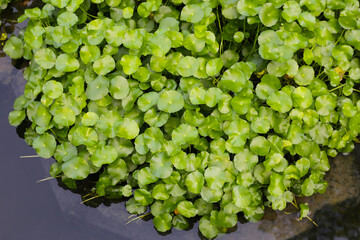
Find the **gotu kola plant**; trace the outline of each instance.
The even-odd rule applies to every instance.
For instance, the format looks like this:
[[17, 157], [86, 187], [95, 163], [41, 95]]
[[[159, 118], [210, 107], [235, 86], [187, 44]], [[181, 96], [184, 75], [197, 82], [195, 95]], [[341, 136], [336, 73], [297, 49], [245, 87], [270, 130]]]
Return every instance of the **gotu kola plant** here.
[[96, 195], [114, 198], [128, 197], [126, 206], [129, 213], [140, 214], [149, 211], [154, 217], [153, 222], [157, 230], [163, 232], [172, 228], [187, 229], [189, 218], [200, 217], [199, 229], [205, 237], [212, 238], [237, 224], [238, 213], [242, 212], [248, 221], [258, 221], [263, 217], [265, 205], [280, 211], [297, 196], [308, 196], [325, 191], [328, 183], [322, 179], [329, 168], [328, 156], [334, 157], [340, 152], [348, 153], [354, 149], [354, 141], [360, 132], [360, 107], [359, 94], [360, 68], [359, 53], [360, 47], [359, 2], [354, 0], [292, 0], [288, 1], [258, 0], [168, 0], [127, 1], [113, 0], [45, 0], [42, 8], [27, 9], [19, 21], [29, 19], [27, 27], [9, 39], [4, 47], [5, 52], [13, 59], [23, 58], [31, 62], [23, 73], [27, 82], [23, 95], [15, 99], [14, 110], [9, 115], [10, 124], [16, 126], [26, 119], [32, 123], [25, 133], [25, 140], [44, 158], [54, 157], [56, 161], [49, 172], [53, 177], [60, 176], [69, 187], [76, 187], [75, 182], [97, 172]]

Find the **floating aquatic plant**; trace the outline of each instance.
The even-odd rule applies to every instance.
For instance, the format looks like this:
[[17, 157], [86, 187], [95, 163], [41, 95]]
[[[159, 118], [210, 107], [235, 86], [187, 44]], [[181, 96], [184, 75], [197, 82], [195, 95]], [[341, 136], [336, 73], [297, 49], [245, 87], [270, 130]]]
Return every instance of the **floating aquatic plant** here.
[[30, 64], [23, 73], [27, 82], [23, 95], [14, 101], [14, 110], [9, 115], [10, 124], [16, 126], [26, 119], [32, 123], [25, 133], [25, 141], [35, 149], [40, 157], [56, 159], [49, 173], [54, 177], [60, 177], [70, 187], [76, 187], [75, 181], [80, 181], [92, 174], [99, 174], [95, 187], [96, 197], [127, 198], [126, 207], [130, 214], [152, 213], [155, 228], [161, 232], [174, 228], [187, 229], [189, 218], [200, 217], [199, 230], [206, 238], [212, 238], [236, 225], [240, 211], [248, 221], [261, 221], [265, 205], [275, 210], [282, 210], [291, 202], [300, 210], [300, 219], [307, 217], [310, 207], [304, 204], [297, 206], [295, 198], [325, 192], [327, 185], [323, 175], [330, 169], [328, 156], [335, 157], [339, 152], [351, 152], [360, 130], [360, 106], [359, 93], [360, 69], [359, 52], [360, 48], [359, 1], [353, 0], [290, 0], [168, 0], [127, 1], [113, 0], [47, 0], [42, 8], [27, 9], [19, 21], [29, 19], [28, 26], [6, 42], [3, 50], [13, 59], [25, 58]]

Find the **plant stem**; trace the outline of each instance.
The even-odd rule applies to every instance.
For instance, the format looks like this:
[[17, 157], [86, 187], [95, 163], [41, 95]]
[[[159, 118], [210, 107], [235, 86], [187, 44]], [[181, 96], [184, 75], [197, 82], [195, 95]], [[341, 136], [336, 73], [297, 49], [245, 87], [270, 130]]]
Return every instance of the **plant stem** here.
[[336, 45], [339, 41], [343, 35], [345, 31], [345, 30], [344, 28], [340, 35], [338, 39], [337, 40], [334, 45]]
[[97, 198], [102, 197], [100, 195], [96, 195], [96, 196], [89, 198], [81, 202], [81, 204], [85, 204], [84, 203]]
[[331, 92], [332, 92], [336, 90], [341, 88], [347, 84], [344, 84], [340, 85], [328, 91]]
[[23, 156], [20, 156], [20, 158], [36, 158], [40, 156], [38, 155], [27, 155]]
[[63, 175], [59, 175], [55, 177], [48, 177], [37, 181], [37, 183], [43, 182], [48, 180], [55, 179], [62, 176]]

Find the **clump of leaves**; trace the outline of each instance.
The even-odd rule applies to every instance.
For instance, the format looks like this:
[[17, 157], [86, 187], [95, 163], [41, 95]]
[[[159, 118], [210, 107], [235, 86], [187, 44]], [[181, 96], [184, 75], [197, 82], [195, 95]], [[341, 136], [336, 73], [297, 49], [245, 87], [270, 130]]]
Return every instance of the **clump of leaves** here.
[[[61, 175], [66, 185], [74, 186], [74, 181], [84, 179], [90, 174], [99, 173], [96, 189], [97, 196], [112, 197], [130, 197], [125, 206], [130, 213], [140, 214], [150, 210], [156, 230], [163, 232], [172, 228], [185, 229], [189, 226], [188, 219], [200, 215], [199, 230], [205, 237], [212, 238], [237, 224], [237, 213], [242, 212], [249, 221], [259, 221], [264, 213], [264, 205], [281, 211], [298, 196], [308, 196], [326, 191], [327, 183], [323, 178], [329, 167], [329, 156], [351, 152], [360, 130], [360, 106], [359, 93], [360, 69], [359, 52], [360, 48], [359, 1], [353, 0], [309, 1], [256, 1], [252, 0], [224, 1], [211, 0], [201, 1], [158, 0], [136, 1], [50, 0], [41, 8], [27, 9], [19, 21], [29, 18], [27, 27], [9, 39], [4, 47], [5, 52], [13, 59], [24, 58], [31, 62], [23, 74], [27, 82], [23, 95], [14, 102], [14, 110], [9, 115], [9, 122], [17, 127], [25, 118], [32, 122], [25, 135], [26, 142], [34, 148], [40, 156], [47, 158], [53, 156], [56, 160], [51, 170], [53, 177]], [[301, 219], [309, 213], [307, 206], [301, 205]]]

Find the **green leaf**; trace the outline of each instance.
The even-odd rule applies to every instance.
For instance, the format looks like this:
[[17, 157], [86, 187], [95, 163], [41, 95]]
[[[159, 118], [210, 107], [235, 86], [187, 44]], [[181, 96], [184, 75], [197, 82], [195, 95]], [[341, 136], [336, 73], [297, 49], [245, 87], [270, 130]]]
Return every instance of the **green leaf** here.
[[244, 209], [250, 205], [251, 204], [252, 196], [250, 191], [246, 188], [242, 186], [236, 185], [232, 190], [232, 197], [233, 201], [238, 208]]
[[282, 91], [275, 91], [277, 92], [273, 92], [267, 100], [266, 102], [272, 109], [281, 113], [285, 113], [291, 110], [292, 106], [292, 101], [290, 96], [284, 92]]
[[63, 85], [59, 82], [52, 80], [50, 80], [44, 84], [42, 89], [44, 94], [50, 98], [55, 99], [60, 97], [63, 93]]
[[161, 232], [165, 232], [171, 229], [172, 225], [172, 216], [168, 213], [164, 213], [159, 215], [155, 217], [154, 216], [153, 223], [157, 231]]
[[153, 199], [150, 192], [144, 189], [136, 189], [134, 192], [134, 199], [143, 206], [145, 206], [150, 205], [153, 201]]
[[330, 112], [334, 110], [336, 106], [336, 101], [334, 96], [332, 95], [326, 94], [328, 95], [323, 95], [316, 98], [315, 102], [315, 106], [317, 111], [319, 115], [324, 116], [326, 116], [330, 114]]
[[256, 86], [256, 94], [260, 99], [265, 100], [274, 92], [279, 90], [281, 88], [281, 84], [279, 79], [275, 76], [274, 75], [266, 74], [261, 78], [261, 82]]
[[67, 54], [61, 54], [57, 57], [55, 66], [58, 71], [63, 72], [72, 72], [77, 70], [80, 66], [79, 62], [73, 55]]
[[84, 158], [80, 157], [76, 157], [72, 159], [68, 161], [67, 161], [63, 164], [62, 165], [62, 170], [65, 176], [72, 179], [80, 180], [84, 179], [89, 175], [90, 171], [90, 167], [88, 163]]
[[159, 94], [155, 92], [150, 92], [142, 95], [138, 100], [138, 106], [141, 111], [145, 112], [147, 111], [154, 106], [157, 105], [158, 100], [159, 98]]
[[35, 138], [32, 145], [33, 147], [36, 151], [39, 156], [43, 158], [48, 158], [52, 157], [55, 151], [56, 147], [56, 141], [54, 136], [48, 133], [44, 133], [44, 134], [39, 136]]
[[355, 29], [357, 28], [357, 24], [355, 19], [351, 16], [340, 16], [338, 20], [338, 21], [342, 28], [347, 29]]
[[206, 202], [211, 203], [215, 203], [221, 200], [222, 195], [223, 197], [223, 192], [221, 188], [216, 188], [212, 189], [206, 186], [203, 186], [200, 193], [201, 196]]
[[311, 92], [308, 88], [302, 87], [298, 87], [292, 92], [291, 96], [295, 107], [299, 107], [304, 109], [308, 108], [312, 105], [313, 101], [312, 93]]
[[71, 27], [77, 23], [78, 22], [78, 18], [76, 14], [72, 12], [64, 11], [66, 12], [61, 13], [57, 18], [57, 22], [59, 26], [62, 26]]
[[76, 157], [78, 154], [77, 148], [69, 142], [63, 142], [62, 144], [58, 145], [57, 144], [56, 150], [54, 154], [54, 158], [59, 162], [65, 162], [70, 160]]
[[195, 194], [199, 194], [205, 182], [204, 176], [199, 171], [195, 171], [188, 174], [185, 180], [185, 183], [189, 191]]
[[105, 164], [109, 164], [115, 161], [118, 156], [118, 154], [114, 147], [110, 146], [99, 146], [94, 152], [92, 156], [91, 157], [91, 161], [94, 166], [99, 167], [100, 167]]
[[[165, 56], [166, 52], [167, 54], [171, 48], [172, 43], [170, 39], [166, 36], [163, 34], [161, 35], [156, 35], [151, 39], [149, 43], [149, 47], [153, 55], [154, 54], [156, 56]], [[160, 43], [162, 44], [159, 44]]]
[[85, 64], [89, 64], [87, 63], [93, 62], [99, 58], [100, 56], [100, 50], [97, 46], [89, 45], [84, 45], [80, 50], [80, 57], [82, 61]]
[[115, 62], [113, 58], [111, 56], [107, 55], [103, 55], [96, 60], [95, 60], [93, 64], [93, 71], [99, 75], [105, 75], [111, 72], [115, 67]]
[[140, 49], [143, 44], [143, 40], [144, 38], [139, 29], [132, 29], [125, 32], [123, 39], [123, 44], [126, 48], [133, 49]]
[[37, 50], [34, 55], [34, 58], [37, 63], [43, 68], [46, 69], [51, 69], [54, 65], [55, 67], [56, 60], [56, 56], [53, 50], [52, 50], [48, 48], [43, 48], [38, 50]]
[[225, 88], [234, 92], [238, 92], [242, 90], [242, 89], [245, 85], [245, 76], [243, 72], [236, 68], [231, 68], [227, 70], [226, 70], [221, 78], [220, 82], [221, 86], [225, 87]]
[[153, 156], [150, 161], [150, 169], [155, 177], [166, 179], [167, 178], [170, 176], [173, 170], [171, 161], [169, 160], [167, 155], [163, 152], [162, 153], [158, 153]]
[[222, 61], [224, 66], [228, 68], [229, 68], [234, 64], [239, 61], [239, 54], [237, 53], [233, 50], [227, 50], [221, 55], [221, 59]]
[[110, 86], [109, 91], [112, 97], [116, 99], [123, 99], [129, 95], [130, 90], [128, 81], [123, 77], [121, 76], [116, 76], [112, 78], [110, 82]]
[[61, 9], [67, 6], [70, 0], [51, 0], [50, 3], [56, 7], [60, 8]]
[[18, 59], [22, 57], [24, 53], [23, 41], [17, 37], [15, 36], [11, 36], [6, 42], [3, 48], [4, 52], [11, 58], [14, 59]]
[[143, 206], [139, 203], [133, 198], [130, 198], [126, 203], [126, 209], [129, 213], [134, 214], [143, 214], [147, 209], [147, 207]]
[[199, 61], [195, 58], [190, 56], [181, 57], [177, 65], [177, 70], [179, 74], [183, 77], [189, 77], [195, 74], [198, 69], [200, 65]]
[[167, 189], [166, 188], [165, 184], [157, 184], [154, 188], [152, 192], [152, 196], [154, 199], [161, 200], [165, 200], [169, 198], [170, 194], [169, 194]]
[[208, 216], [205, 216], [201, 218], [199, 222], [199, 229], [202, 234], [203, 235], [207, 238], [211, 239], [216, 237], [218, 235], [219, 231], [219, 229], [209, 220]]
[[301, 66], [298, 71], [294, 78], [295, 82], [299, 85], [305, 86], [310, 84], [314, 78], [314, 70], [312, 67], [308, 66]]
[[235, 111], [237, 113], [240, 115], [243, 115], [247, 113], [250, 109], [252, 105], [252, 101], [251, 97], [244, 95], [246, 96], [242, 96], [241, 94], [239, 94], [237, 95], [231, 99], [230, 103], [232, 107]]
[[8, 118], [10, 125], [15, 126], [17, 126], [21, 124], [24, 119], [25, 119], [26, 115], [24, 110], [15, 110], [10, 112]]
[[123, 159], [117, 159], [117, 160], [108, 165], [107, 171], [110, 176], [112, 180], [112, 184], [114, 185], [121, 181], [126, 179], [127, 178], [129, 174], [126, 163]]
[[279, 174], [275, 173], [273, 173], [270, 177], [270, 184], [268, 188], [269, 193], [273, 196], [280, 196], [284, 193], [285, 189], [283, 182], [283, 176]]
[[280, 16], [281, 11], [275, 7], [272, 3], [265, 3], [261, 8], [259, 12], [259, 17], [261, 21], [266, 27], [270, 27], [276, 24]]
[[198, 136], [198, 132], [196, 128], [192, 126], [185, 124], [181, 124], [181, 125], [172, 131], [172, 140], [175, 144], [180, 145], [188, 143], [192, 143]]
[[113, 110], [109, 111], [107, 111], [102, 114], [101, 115], [98, 119], [96, 123], [96, 129], [107, 137], [112, 138], [114, 138], [117, 134], [118, 129], [122, 119], [119, 113]]
[[240, 172], [249, 171], [251, 171], [257, 163], [258, 161], [258, 156], [249, 151], [249, 149], [245, 148], [234, 156], [234, 165], [236, 169]]
[[70, 126], [74, 124], [76, 119], [76, 116], [74, 112], [71, 108], [67, 107], [59, 107], [55, 109], [54, 114], [53, 113], [54, 119], [53, 117], [54, 122], [62, 126]]
[[206, 73], [210, 76], [214, 76], [220, 73], [220, 72], [223, 67], [223, 63], [221, 59], [222, 58], [214, 58], [207, 62], [206, 67]]
[[173, 219], [172, 224], [174, 228], [180, 230], [184, 230], [188, 229], [189, 225], [189, 223], [186, 218], [181, 215], [175, 215]]
[[213, 166], [209, 166], [205, 171], [204, 175], [206, 182], [210, 189], [221, 189], [225, 183], [226, 181], [226, 176], [224, 172], [222, 171], [220, 167]]
[[260, 156], [265, 156], [269, 153], [270, 149], [270, 144], [268, 140], [264, 137], [262, 136], [257, 136], [251, 140], [250, 147], [251, 152], [252, 152]]
[[182, 94], [177, 91], [173, 90], [169, 90], [167, 91], [163, 91], [160, 95], [157, 104], [158, 109], [165, 112], [172, 113], [179, 111], [184, 107], [184, 100]]
[[260, 117], [255, 117], [251, 123], [250, 127], [253, 132], [263, 134], [267, 133], [270, 129], [270, 124], [268, 120]]
[[141, 60], [136, 56], [126, 55], [121, 58], [120, 63], [123, 68], [124, 73], [128, 75], [130, 75], [136, 72], [139, 66], [140, 68], [141, 64]]
[[142, 185], [147, 185], [155, 182], [159, 179], [153, 175], [152, 172], [149, 167], [144, 167], [146, 168], [142, 168], [138, 173], [137, 178], [139, 184]]
[[192, 23], [196, 23], [200, 21], [201, 21], [204, 16], [204, 12], [202, 8], [198, 5], [194, 4], [189, 4], [191, 5], [185, 5], [181, 12], [181, 18], [179, 18], [183, 21], [191, 22]]
[[83, 126], [74, 126], [69, 132], [68, 137], [69, 141], [75, 146], [83, 145], [88, 146], [93, 146], [97, 144], [98, 140], [98, 135], [96, 131], [92, 128]]
[[197, 214], [197, 210], [193, 203], [189, 201], [180, 201], [177, 206], [177, 210], [178, 210], [180, 214], [188, 218], [195, 217]]
[[92, 81], [88, 83], [86, 90], [86, 95], [88, 99], [93, 100], [99, 100], [106, 96], [108, 94], [109, 90], [109, 79], [103, 76], [99, 76]]
[[140, 131], [139, 126], [135, 120], [128, 118], [124, 118], [121, 122], [118, 129], [117, 134], [118, 137], [121, 137], [127, 139], [133, 139], [138, 135]]

